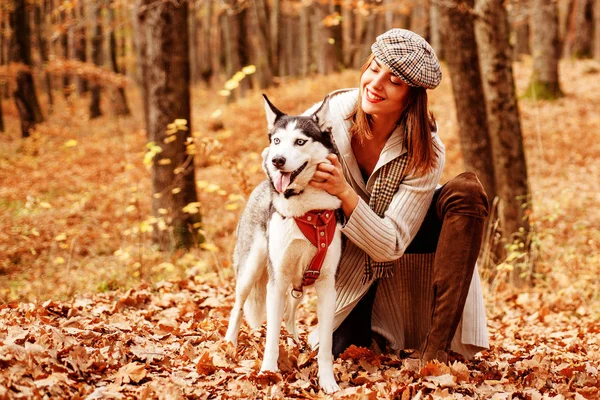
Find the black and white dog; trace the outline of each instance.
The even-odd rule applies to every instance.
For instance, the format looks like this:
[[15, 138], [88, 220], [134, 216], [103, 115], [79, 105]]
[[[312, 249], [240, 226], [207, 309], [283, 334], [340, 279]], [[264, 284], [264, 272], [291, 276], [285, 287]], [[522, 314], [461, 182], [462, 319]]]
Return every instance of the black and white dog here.
[[268, 123], [269, 146], [263, 153], [263, 166], [268, 178], [256, 187], [250, 197], [237, 227], [237, 241], [234, 253], [234, 266], [236, 273], [236, 286], [235, 301], [225, 339], [236, 344], [243, 313], [251, 329], [258, 328], [263, 321], [266, 308], [267, 324], [266, 344], [261, 371], [278, 371], [280, 329], [284, 310], [286, 328], [297, 341], [296, 312], [305, 287], [313, 283], [318, 297], [317, 310], [319, 325], [318, 377], [320, 386], [326, 394], [340, 390], [333, 375], [332, 344], [333, 322], [336, 295], [334, 281], [341, 253], [341, 200], [323, 190], [309, 185], [319, 163], [328, 161], [325, 157], [330, 153], [337, 153], [332, 137], [331, 128], [324, 124], [328, 110], [327, 96], [317, 111], [310, 115], [300, 116], [288, 116], [280, 111], [264, 96], [265, 107]]

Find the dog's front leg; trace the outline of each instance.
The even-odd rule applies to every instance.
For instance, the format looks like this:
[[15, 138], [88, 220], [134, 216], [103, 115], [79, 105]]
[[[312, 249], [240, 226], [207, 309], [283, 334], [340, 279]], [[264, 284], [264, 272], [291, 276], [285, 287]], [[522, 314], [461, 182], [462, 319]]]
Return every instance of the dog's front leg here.
[[335, 302], [336, 294], [334, 280], [334, 276], [324, 276], [314, 284], [318, 298], [317, 311], [319, 324], [319, 335], [318, 370], [319, 384], [325, 393], [332, 393], [340, 389], [334, 377], [333, 372], [332, 340], [333, 332], [333, 324], [335, 309]]
[[285, 295], [285, 286], [279, 277], [271, 277], [267, 286], [267, 326], [265, 350], [261, 371], [278, 371], [279, 341]]

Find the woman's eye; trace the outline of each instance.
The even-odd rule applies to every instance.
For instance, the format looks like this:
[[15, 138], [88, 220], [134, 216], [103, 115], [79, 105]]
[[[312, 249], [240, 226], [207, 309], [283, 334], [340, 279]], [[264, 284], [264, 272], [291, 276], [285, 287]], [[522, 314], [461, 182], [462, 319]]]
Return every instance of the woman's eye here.
[[400, 86], [401, 84], [401, 82], [400, 81], [396, 81], [390, 80], [390, 81], [393, 85]]
[[296, 145], [301, 146], [305, 144], [306, 142], [306, 140], [302, 139], [297, 139], [295, 142]]
[[274, 144], [278, 145], [280, 143], [280, 139], [278, 138], [274, 138], [273, 140]]

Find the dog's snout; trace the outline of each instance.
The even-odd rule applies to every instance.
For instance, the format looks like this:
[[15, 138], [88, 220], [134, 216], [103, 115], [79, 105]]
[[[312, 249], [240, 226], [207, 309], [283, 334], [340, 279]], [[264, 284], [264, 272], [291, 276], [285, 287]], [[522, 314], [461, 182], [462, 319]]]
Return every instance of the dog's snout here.
[[277, 168], [281, 168], [285, 165], [286, 161], [285, 157], [281, 156], [276, 156], [272, 158], [272, 164]]

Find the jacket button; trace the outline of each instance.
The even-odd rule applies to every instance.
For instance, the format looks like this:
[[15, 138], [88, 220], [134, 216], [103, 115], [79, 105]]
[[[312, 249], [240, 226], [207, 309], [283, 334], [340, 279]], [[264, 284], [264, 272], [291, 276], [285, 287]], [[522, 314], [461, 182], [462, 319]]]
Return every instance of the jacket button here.
[[320, 236], [324, 236], [325, 234], [325, 232], [321, 231], [320, 234]]
[[312, 219], [311, 215], [310, 217], [309, 215], [307, 218], [308, 221], [311, 221]]
[[325, 243], [321, 243], [321, 247], [324, 248], [325, 248], [326, 244]]
[[328, 213], [324, 215], [326, 216], [324, 217], [329, 218], [329, 214]]

